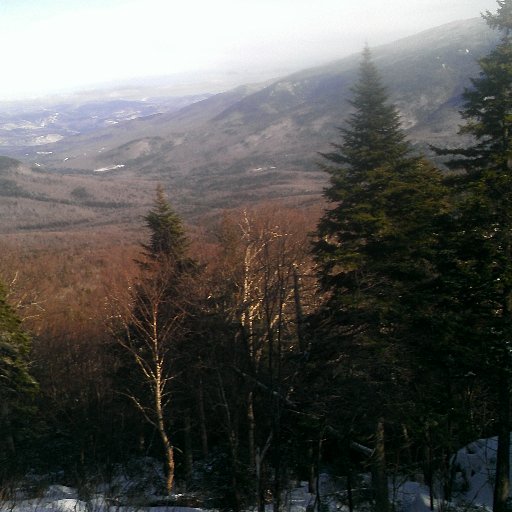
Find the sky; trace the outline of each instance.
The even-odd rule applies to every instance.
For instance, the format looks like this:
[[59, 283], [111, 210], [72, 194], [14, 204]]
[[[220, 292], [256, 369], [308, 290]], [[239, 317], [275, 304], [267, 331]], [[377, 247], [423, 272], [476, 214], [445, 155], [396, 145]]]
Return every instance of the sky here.
[[37, 96], [74, 90], [141, 77], [201, 71], [254, 69], [259, 70], [295, 70], [336, 59], [358, 51], [367, 43], [374, 46], [456, 20], [477, 17], [486, 10], [496, 11], [496, 0], [146, 0], [0, 0], [0, 48], [3, 71], [0, 83], [0, 100]]

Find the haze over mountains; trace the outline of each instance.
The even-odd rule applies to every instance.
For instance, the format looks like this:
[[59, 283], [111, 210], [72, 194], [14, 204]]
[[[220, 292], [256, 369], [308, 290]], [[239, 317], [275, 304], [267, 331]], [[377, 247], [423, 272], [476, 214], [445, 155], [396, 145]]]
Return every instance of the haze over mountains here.
[[[360, 54], [324, 66], [310, 69], [272, 81], [242, 86], [217, 94], [213, 87], [198, 94], [175, 96], [154, 94], [154, 88], [130, 89], [130, 95], [118, 93], [104, 98], [74, 98], [46, 104], [14, 104], [0, 112], [0, 153], [23, 160], [25, 168], [17, 170], [8, 164], [0, 170], [3, 219], [16, 217], [16, 222], [2, 222], [2, 232], [20, 228], [35, 229], [63, 222], [91, 225], [112, 222], [127, 222], [139, 215], [150, 202], [157, 182], [165, 186], [178, 210], [188, 216], [270, 198], [299, 203], [318, 199], [326, 178], [318, 166], [318, 152], [328, 150], [330, 143], [339, 140], [337, 131], [350, 111], [347, 99], [357, 74]], [[391, 99], [399, 108], [404, 126], [412, 142], [422, 151], [430, 144], [451, 145], [459, 141], [456, 136], [461, 92], [478, 73], [477, 59], [487, 53], [498, 38], [480, 18], [448, 24], [373, 50], [375, 61], [389, 89]]]

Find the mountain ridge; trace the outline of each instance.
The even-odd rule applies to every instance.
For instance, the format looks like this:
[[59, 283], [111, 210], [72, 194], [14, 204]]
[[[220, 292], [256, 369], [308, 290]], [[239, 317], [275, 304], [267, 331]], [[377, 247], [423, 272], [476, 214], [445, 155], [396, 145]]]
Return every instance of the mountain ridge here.
[[[197, 98], [181, 108], [140, 117], [78, 135], [66, 137], [55, 143], [26, 150], [25, 162], [64, 180], [81, 178], [85, 184], [78, 185], [86, 188], [93, 202], [105, 203], [106, 184], [117, 187], [117, 196], [124, 196], [134, 203], [134, 211], [147, 204], [156, 184], [161, 183], [169, 190], [171, 199], [181, 213], [190, 216], [271, 198], [278, 198], [298, 204], [318, 199], [327, 177], [319, 170], [319, 152], [329, 151], [330, 144], [339, 140], [338, 129], [350, 113], [350, 88], [357, 78], [360, 54], [350, 56], [268, 82], [243, 86], [203, 98]], [[462, 91], [479, 72], [477, 60], [493, 47], [499, 37], [480, 19], [474, 18], [445, 25], [372, 49], [374, 60], [388, 88], [390, 99], [399, 109], [407, 136], [419, 151], [428, 151], [428, 144], [444, 145], [459, 144], [457, 130]]]

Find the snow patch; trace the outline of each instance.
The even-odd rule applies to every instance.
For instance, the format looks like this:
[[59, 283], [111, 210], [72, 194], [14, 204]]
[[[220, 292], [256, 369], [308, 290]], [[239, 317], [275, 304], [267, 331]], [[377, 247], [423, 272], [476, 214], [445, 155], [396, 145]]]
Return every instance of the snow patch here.
[[100, 168], [94, 170], [92, 171], [96, 173], [107, 172], [113, 170], [120, 169], [125, 167], [125, 164], [119, 164], [117, 165], [116, 165]]
[[[120, 473], [110, 483], [95, 487], [86, 501], [76, 489], [60, 485], [51, 485], [38, 499], [18, 499], [12, 502], [0, 500], [0, 511], [19, 512], [199, 512], [203, 509], [173, 505], [181, 495], [175, 494], [169, 497], [159, 496], [159, 485], [162, 481], [162, 472], [160, 464], [148, 458], [142, 460], [132, 468], [133, 472]], [[445, 501], [441, 491], [441, 485], [435, 485], [432, 495], [428, 487], [421, 481], [405, 480], [394, 488], [390, 480], [390, 495], [393, 499], [394, 509], [400, 512], [430, 512], [432, 503], [435, 512], [444, 510], [459, 511], [479, 510], [487, 512], [492, 510], [492, 487], [495, 477], [497, 438], [479, 439], [460, 449], [452, 459], [456, 472], [452, 502]], [[344, 480], [324, 473], [319, 476], [320, 505], [330, 512], [347, 512]], [[315, 496], [309, 493], [307, 483], [301, 482], [283, 495], [283, 509], [289, 512], [306, 512], [319, 505], [315, 500]], [[370, 479], [369, 475], [360, 475], [362, 488], [367, 488]], [[355, 509], [359, 512], [367, 510], [364, 505]], [[265, 509], [270, 512], [273, 505], [268, 504]], [[150, 502], [157, 506], [149, 506]]]
[[58, 142], [64, 138], [62, 135], [58, 134], [48, 134], [46, 135], [37, 137], [33, 140], [33, 144], [36, 145], [41, 145]]
[[70, 487], [65, 486], [61, 485], [50, 485], [44, 494], [44, 497], [56, 499], [54, 498], [63, 499], [61, 498], [78, 499], [78, 494], [76, 490]]

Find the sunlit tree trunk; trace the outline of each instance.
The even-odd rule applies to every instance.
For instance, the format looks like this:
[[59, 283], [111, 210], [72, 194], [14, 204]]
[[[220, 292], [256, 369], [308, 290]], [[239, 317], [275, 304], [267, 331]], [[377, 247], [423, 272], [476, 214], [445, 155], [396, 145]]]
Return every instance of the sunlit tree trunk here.
[[186, 315], [178, 300], [179, 291], [175, 289], [173, 294], [169, 295], [169, 279], [176, 287], [177, 277], [174, 273], [176, 269], [172, 262], [161, 261], [152, 268], [152, 274], [147, 268], [145, 276], [134, 289], [134, 304], [119, 304], [120, 308], [124, 307], [116, 317], [121, 317], [124, 324], [125, 332], [123, 336], [116, 330], [118, 343], [132, 359], [140, 377], [141, 387], [136, 391], [129, 389], [125, 393], [132, 401], [148, 423], [154, 427], [161, 441], [165, 466], [166, 481], [165, 485], [167, 494], [172, 492], [175, 469], [174, 447], [169, 434], [170, 427], [169, 416], [172, 408], [171, 397], [171, 383], [175, 377], [173, 368], [172, 359], [176, 353], [178, 341], [183, 334], [183, 321]]

